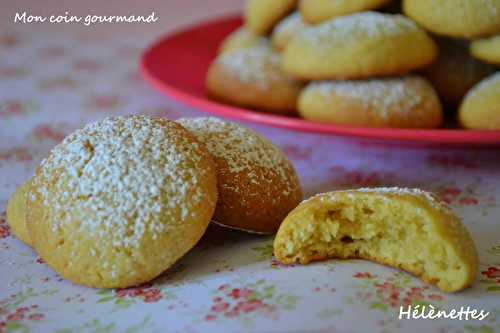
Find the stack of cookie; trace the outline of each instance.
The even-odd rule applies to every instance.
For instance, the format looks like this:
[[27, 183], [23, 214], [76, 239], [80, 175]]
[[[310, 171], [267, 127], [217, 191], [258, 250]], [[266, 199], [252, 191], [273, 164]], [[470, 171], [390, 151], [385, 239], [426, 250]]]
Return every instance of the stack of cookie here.
[[55, 147], [41, 164], [33, 178], [18, 189], [10, 199], [7, 210], [8, 223], [18, 238], [35, 249], [44, 261], [63, 277], [77, 284], [102, 288], [127, 287], [150, 281], [171, 266], [194, 246], [205, 232], [211, 220], [226, 227], [257, 233], [271, 234], [276, 232], [282, 220], [303, 198], [298, 178], [291, 163], [274, 145], [256, 133], [239, 125], [214, 118], [181, 119], [177, 122], [143, 116], [131, 116], [106, 119], [89, 125], [71, 134]]
[[443, 125], [444, 110], [459, 110], [459, 122], [464, 128], [487, 129], [500, 129], [500, 112], [497, 106], [500, 101], [500, 76], [495, 73], [500, 62], [500, 38], [492, 35], [500, 32], [500, 0], [424, 0], [405, 0], [401, 2], [387, 0], [339, 1], [321, 0], [247, 0], [245, 11], [245, 24], [226, 38], [220, 48], [220, 53], [208, 70], [206, 82], [208, 94], [213, 98], [223, 102], [278, 114], [299, 115], [308, 120], [363, 127], [414, 128], [437, 128]]

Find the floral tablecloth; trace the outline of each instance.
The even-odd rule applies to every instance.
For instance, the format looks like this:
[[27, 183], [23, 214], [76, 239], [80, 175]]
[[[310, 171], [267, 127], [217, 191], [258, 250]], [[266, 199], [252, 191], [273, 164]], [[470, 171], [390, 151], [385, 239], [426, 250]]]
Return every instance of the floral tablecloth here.
[[[6, 222], [5, 209], [8, 198], [19, 185], [30, 177], [39, 161], [67, 134], [86, 123], [109, 115], [145, 114], [171, 118], [202, 115], [154, 92], [143, 82], [138, 72], [138, 60], [142, 50], [158, 34], [176, 25], [166, 23], [173, 10], [168, 8], [155, 28], [156, 35], [128, 24], [108, 35], [105, 25], [84, 31], [76, 27], [56, 29], [52, 26], [7, 24], [7, 29], [0, 30], [0, 332], [301, 332], [500, 332], [500, 150], [489, 150], [412, 148], [288, 131], [247, 124], [273, 141], [290, 157], [299, 173], [307, 196], [328, 190], [366, 186], [410, 186], [435, 191], [466, 223], [479, 250], [481, 270], [472, 288], [456, 294], [445, 294], [400, 271], [362, 260], [330, 261], [303, 266], [283, 266], [272, 257], [272, 237], [248, 235], [211, 227], [201, 242], [184, 258], [152, 283], [135, 288], [116, 290], [96, 290], [73, 285], [48, 268], [32, 249], [24, 245], [12, 235]], [[418, 319], [398, 320], [400, 305], [431, 305], [447, 310], [468, 306], [490, 312], [485, 320]]]

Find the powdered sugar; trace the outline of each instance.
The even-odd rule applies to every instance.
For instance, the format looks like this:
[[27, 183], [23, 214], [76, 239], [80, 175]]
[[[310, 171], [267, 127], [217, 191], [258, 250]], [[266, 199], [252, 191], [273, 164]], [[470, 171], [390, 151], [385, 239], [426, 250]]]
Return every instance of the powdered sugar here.
[[401, 15], [393, 15], [367, 11], [350, 15], [337, 17], [316, 26], [312, 26], [305, 29], [300, 34], [301, 38], [314, 45], [320, 46], [323, 42], [331, 42], [331, 36], [334, 35], [338, 41], [343, 43], [347, 40], [360, 37], [373, 38], [383, 36], [391, 36], [404, 34], [414, 31], [420, 30], [415, 23], [406, 17]]
[[73, 224], [83, 232], [88, 232], [99, 238], [110, 242], [115, 247], [139, 246], [142, 238], [147, 232], [154, 239], [160, 234], [167, 231], [167, 226], [160, 217], [185, 219], [190, 213], [191, 206], [201, 201], [203, 196], [197, 186], [200, 176], [194, 167], [200, 159], [198, 144], [191, 142], [181, 135], [185, 133], [173, 122], [163, 121], [159, 127], [158, 120], [140, 116], [108, 118], [101, 121], [90, 124], [70, 135], [52, 150], [50, 156], [42, 163], [40, 176], [35, 178], [35, 184], [46, 206], [50, 207], [52, 226], [55, 232], [63, 224]]
[[332, 94], [351, 99], [362, 104], [363, 107], [375, 110], [385, 119], [389, 118], [394, 113], [403, 114], [409, 112], [423, 102], [421, 94], [424, 86], [428, 86], [428, 84], [424, 79], [414, 76], [401, 78], [377, 79], [362, 81], [335, 81], [313, 82], [305, 89], [310, 90], [316, 90], [326, 99], [331, 98]]
[[271, 89], [273, 80], [281, 80], [286, 76], [280, 72], [281, 60], [280, 56], [268, 46], [256, 46], [222, 54], [216, 60], [225, 70], [238, 77], [241, 82], [256, 84], [263, 89]]

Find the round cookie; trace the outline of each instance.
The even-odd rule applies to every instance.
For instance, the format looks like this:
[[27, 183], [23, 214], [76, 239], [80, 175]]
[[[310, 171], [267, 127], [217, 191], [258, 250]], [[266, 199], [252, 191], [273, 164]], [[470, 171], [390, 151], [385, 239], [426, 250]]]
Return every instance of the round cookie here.
[[384, 76], [399, 75], [431, 64], [437, 55], [437, 46], [430, 37], [413, 22], [404, 16], [378, 13], [374, 12], [363, 12], [337, 18], [305, 29], [290, 41], [283, 52], [283, 65], [284, 71], [300, 79], [310, 80], [351, 79], [370, 78], [376, 76]]
[[439, 45], [440, 51], [437, 61], [432, 65], [421, 72], [423, 76], [427, 78], [435, 88], [439, 96], [444, 103], [453, 108], [459, 105], [465, 95], [473, 86], [484, 78], [495, 72], [495, 67], [476, 60], [469, 55], [467, 51], [467, 44], [463, 44], [452, 40], [439, 40]]
[[483, 61], [496, 65], [500, 65], [500, 34], [491, 37], [472, 41], [470, 45], [470, 53], [476, 58]]
[[143, 116], [109, 118], [90, 124], [71, 134], [53, 149], [37, 170], [28, 197], [27, 218], [28, 228], [33, 245], [45, 262], [63, 277], [75, 283], [96, 288], [122, 288], [140, 284], [151, 280], [171, 266], [197, 243], [207, 228], [215, 208], [217, 197], [216, 173], [214, 163], [209, 153], [190, 133], [175, 122]]
[[472, 88], [465, 97], [459, 109], [459, 122], [464, 128], [473, 129], [500, 130], [500, 72], [497, 73], [485, 79]]
[[295, 9], [297, 0], [246, 0], [246, 3], [244, 13], [244, 18], [245, 24], [251, 32], [257, 35], [264, 35], [270, 32], [277, 23], [292, 11]]
[[302, 192], [298, 178], [292, 165], [284, 154], [270, 142], [253, 131], [235, 123], [225, 121], [211, 117], [207, 118], [188, 118], [177, 121], [194, 134], [199, 141], [205, 144], [215, 161], [217, 168], [217, 174], [219, 197], [216, 210], [213, 219], [222, 225], [241, 230], [260, 233], [275, 233], [284, 218], [302, 199]]
[[355, 190], [336, 191], [315, 196], [302, 203], [287, 216], [280, 227], [274, 242], [274, 253], [277, 259], [286, 264], [297, 262], [304, 264], [314, 261], [332, 258], [359, 258], [371, 260], [407, 271], [419, 277], [427, 283], [434, 284], [444, 291], [451, 292], [462, 290], [472, 284], [479, 269], [479, 262], [476, 248], [466, 228], [446, 205], [434, 198], [432, 194], [416, 189], [388, 188], [368, 188]]
[[414, 20], [421, 26], [427, 30], [436, 34], [459, 38], [475, 38], [496, 33], [500, 31], [500, 0], [403, 0], [403, 10], [405, 14]]
[[443, 116], [440, 103], [432, 86], [424, 79], [414, 76], [400, 78], [378, 79], [363, 81], [336, 81], [314, 82], [309, 84], [300, 95], [298, 104], [299, 114], [305, 119], [342, 125], [366, 127], [417, 128], [435, 128], [441, 125]]
[[299, 12], [295, 12], [278, 23], [273, 30], [271, 38], [273, 47], [279, 51], [283, 50], [290, 40], [293, 37], [306, 27], [306, 25], [303, 20]]
[[27, 245], [31, 246], [31, 240], [27, 229], [26, 222], [26, 203], [27, 193], [31, 185], [31, 179], [21, 185], [16, 190], [10, 198], [7, 205], [7, 221], [13, 233], [16, 237]]
[[309, 23], [316, 24], [330, 19], [334, 17], [341, 16], [354, 13], [378, 8], [390, 2], [392, 0], [333, 0], [300, 0], [299, 5], [299, 9], [304, 18], [305, 21]]
[[209, 67], [206, 80], [207, 93], [215, 99], [230, 104], [283, 114], [296, 114], [296, 100], [303, 85], [281, 71], [281, 56], [269, 46], [258, 46], [237, 50], [219, 55]]
[[219, 53], [229, 52], [245, 48], [256, 46], [265, 46], [269, 44], [269, 39], [261, 36], [256, 35], [250, 32], [247, 28], [243, 26], [237, 29], [230, 34], [224, 39], [219, 48]]

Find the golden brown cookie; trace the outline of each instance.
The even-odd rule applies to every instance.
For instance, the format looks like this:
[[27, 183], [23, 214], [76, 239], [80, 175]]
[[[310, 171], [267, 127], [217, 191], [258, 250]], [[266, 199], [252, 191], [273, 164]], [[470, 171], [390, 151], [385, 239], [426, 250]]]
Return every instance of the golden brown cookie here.
[[375, 188], [332, 192], [318, 195], [302, 203], [286, 217], [280, 228], [274, 242], [274, 253], [277, 259], [286, 264], [297, 262], [306, 264], [312, 261], [334, 258], [359, 258], [371, 260], [408, 271], [430, 284], [434, 284], [444, 291], [451, 292], [466, 288], [473, 283], [479, 264], [476, 248], [466, 228], [447, 206], [434, 198], [430, 193], [415, 189], [387, 188]]
[[376, 79], [364, 81], [327, 81], [310, 83], [301, 93], [298, 104], [299, 114], [305, 119], [342, 125], [347, 125], [365, 127], [419, 128], [434, 128], [440, 126], [443, 118], [441, 105], [433, 88], [426, 80], [416, 76], [386, 79]]
[[496, 74], [490, 76], [479, 83], [470, 90], [465, 97], [459, 109], [459, 122], [464, 127], [470, 129], [500, 130], [500, 72], [496, 72]]
[[171, 266], [197, 243], [207, 228], [215, 208], [217, 197], [216, 173], [214, 163], [206, 149], [190, 133], [175, 122], [142, 116], [108, 118], [91, 124], [71, 134], [53, 149], [37, 170], [28, 197], [27, 218], [28, 228], [34, 247], [47, 264], [65, 278], [77, 284], [100, 288], [128, 287], [150, 281]]
[[229, 104], [283, 114], [296, 114], [296, 100], [303, 85], [281, 71], [281, 56], [269, 46], [259, 46], [237, 50], [219, 55], [209, 67], [206, 80], [207, 93], [213, 98]]
[[275, 233], [283, 219], [302, 199], [302, 192], [298, 178], [292, 165], [285, 155], [270, 142], [251, 130], [235, 123], [225, 121], [212, 117], [207, 118], [185, 118], [177, 121], [194, 134], [199, 141], [205, 144], [215, 161], [217, 168], [217, 174], [219, 197], [216, 210], [214, 216], [214, 220], [222, 225], [241, 230], [260, 233]]
[[473, 86], [484, 78], [495, 72], [495, 67], [476, 60], [468, 54], [468, 47], [467, 43], [461, 43], [454, 40], [440, 39], [438, 44], [439, 46], [439, 55], [435, 63], [421, 72], [431, 83], [435, 88], [442, 101], [449, 106], [454, 108], [459, 105], [465, 95]]
[[390, 2], [392, 0], [332, 0], [300, 0], [299, 5], [299, 9], [305, 20], [310, 23], [315, 24], [328, 20], [335, 17], [378, 8]]
[[31, 184], [31, 180], [29, 180], [16, 189], [16, 190], [10, 198], [8, 202], [7, 209], [7, 221], [13, 233], [16, 237], [27, 245], [31, 246], [31, 241], [26, 225], [26, 201], [27, 193], [29, 189]]
[[363, 12], [333, 19], [317, 25], [306, 28], [288, 43], [283, 54], [283, 70], [299, 79], [310, 80], [349, 79], [371, 78], [377, 76], [389, 76], [405, 74], [410, 71], [430, 65], [435, 59], [437, 55], [437, 47], [431, 38], [411, 20], [401, 15], [384, 14], [373, 12]]
[[403, 10], [405, 14], [414, 20], [421, 26], [427, 30], [436, 34], [459, 38], [475, 38], [500, 32], [500, 0], [403, 0]]
[[297, 0], [246, 0], [244, 15], [245, 24], [251, 32], [257, 35], [264, 35], [270, 32], [277, 23], [295, 9]]
[[245, 27], [243, 26], [234, 31], [225, 38], [221, 44], [219, 48], [219, 53], [229, 52], [245, 48], [257, 46], [267, 46], [269, 43], [269, 39], [252, 33]]
[[476, 58], [483, 61], [496, 65], [500, 65], [500, 34], [498, 34], [493, 36], [486, 38], [475, 40], [471, 42], [470, 47], [470, 53]]
[[291, 39], [306, 27], [306, 25], [301, 16], [299, 12], [295, 12], [288, 16], [277, 24], [274, 29], [271, 38], [273, 47], [279, 51], [282, 51]]

